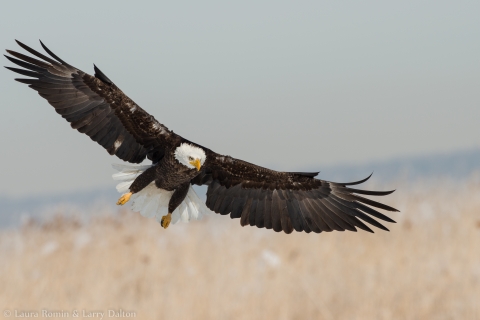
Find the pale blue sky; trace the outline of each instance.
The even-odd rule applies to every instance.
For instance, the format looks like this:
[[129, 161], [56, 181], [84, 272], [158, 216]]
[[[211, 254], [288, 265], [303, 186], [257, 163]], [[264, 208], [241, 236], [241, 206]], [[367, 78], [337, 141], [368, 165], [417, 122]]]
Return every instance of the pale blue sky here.
[[[292, 171], [341, 163], [353, 163], [479, 147], [480, 91], [480, 1], [370, 1], [354, 2], [288, 1], [171, 1], [167, 2], [95, 1], [69, 2], [62, 1], [30, 2], [11, 1], [3, 5], [0, 14], [0, 47], [19, 50], [13, 39], [18, 39], [39, 50], [39, 38], [54, 52], [69, 63], [91, 74], [93, 62], [136, 102], [175, 132], [216, 151], [276, 169]], [[119, 162], [87, 137], [75, 131], [33, 90], [13, 81], [14, 74], [5, 69], [0, 72], [1, 100], [0, 134], [1, 138], [1, 194], [25, 195], [86, 189], [101, 186], [113, 185], [110, 163]], [[3, 65], [11, 65], [5, 58]]]

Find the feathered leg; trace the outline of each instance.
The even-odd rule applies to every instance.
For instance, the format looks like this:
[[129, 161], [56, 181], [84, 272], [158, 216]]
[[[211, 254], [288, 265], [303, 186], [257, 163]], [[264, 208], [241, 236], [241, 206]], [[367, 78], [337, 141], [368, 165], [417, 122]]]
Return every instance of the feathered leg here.
[[185, 198], [187, 194], [190, 187], [190, 182], [187, 182], [176, 188], [169, 202], [168, 209], [168, 214], [162, 217], [161, 222], [161, 226], [165, 228], [166, 229], [169, 225], [171, 221], [171, 216], [173, 212], [182, 202]]
[[146, 170], [137, 177], [129, 188], [130, 192], [122, 195], [117, 202], [117, 205], [123, 205], [130, 200], [131, 195], [140, 191], [156, 179], [155, 178], [156, 166], [152, 166]]

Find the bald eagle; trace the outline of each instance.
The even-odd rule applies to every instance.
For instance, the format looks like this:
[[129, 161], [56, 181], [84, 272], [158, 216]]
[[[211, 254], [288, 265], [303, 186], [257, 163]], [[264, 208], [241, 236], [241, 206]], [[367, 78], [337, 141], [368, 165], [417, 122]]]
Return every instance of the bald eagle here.
[[[220, 154], [175, 134], [140, 107], [117, 87], [109, 78], [94, 65], [95, 76], [86, 73], [63, 61], [40, 42], [49, 57], [17, 41], [18, 45], [35, 57], [9, 50], [8, 60], [24, 69], [5, 67], [27, 77], [14, 80], [27, 84], [49, 102], [56, 112], [68, 121], [72, 128], [87, 135], [107, 150], [109, 154], [131, 163], [139, 163], [146, 159], [151, 161], [152, 165], [115, 165], [119, 172], [113, 178], [121, 181], [117, 189], [124, 192], [116, 204], [123, 205], [132, 198], [134, 210], [145, 216], [157, 218], [163, 228], [180, 220], [200, 219], [203, 214], [213, 211], [222, 215], [230, 214], [230, 218], [240, 218], [240, 224], [282, 231], [289, 234], [294, 230], [307, 232], [354, 231], [358, 228], [373, 232], [364, 222], [384, 230], [389, 230], [372, 217], [389, 222], [396, 222], [376, 210], [399, 211], [394, 208], [359, 195], [381, 196], [388, 195], [394, 191], [369, 191], [349, 187], [365, 182], [371, 176], [357, 182], [339, 183], [316, 179], [318, 172], [280, 172], [261, 167], [248, 162]], [[192, 185], [208, 185], [206, 203], [202, 202], [192, 189]]]

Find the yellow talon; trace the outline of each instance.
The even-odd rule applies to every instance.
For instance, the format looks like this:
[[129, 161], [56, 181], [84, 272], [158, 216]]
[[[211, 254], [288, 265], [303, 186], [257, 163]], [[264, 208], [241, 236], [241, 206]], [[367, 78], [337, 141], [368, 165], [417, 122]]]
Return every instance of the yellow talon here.
[[162, 217], [161, 222], [161, 226], [166, 229], [169, 225], [171, 221], [172, 217], [171, 219], [171, 215], [173, 214], [169, 213], [168, 214]]
[[132, 194], [131, 192], [129, 193], [127, 193], [121, 196], [118, 200], [116, 204], [119, 205], [123, 205], [127, 202], [128, 202]]

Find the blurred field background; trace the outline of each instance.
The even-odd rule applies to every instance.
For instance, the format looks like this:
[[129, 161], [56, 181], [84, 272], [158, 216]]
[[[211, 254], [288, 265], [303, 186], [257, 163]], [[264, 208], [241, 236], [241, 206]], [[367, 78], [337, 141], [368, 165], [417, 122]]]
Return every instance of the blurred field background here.
[[462, 184], [449, 180], [426, 181], [410, 185], [405, 183], [395, 184], [397, 191], [384, 199], [402, 212], [389, 215], [399, 223], [387, 225], [391, 232], [378, 231], [374, 234], [346, 232], [286, 235], [252, 227], [241, 228], [238, 220], [212, 215], [199, 222], [174, 225], [164, 231], [156, 221], [144, 218], [125, 209], [119, 212], [99, 212], [87, 221], [74, 215], [62, 216], [60, 207], [54, 218], [43, 221], [30, 220], [17, 229], [4, 230], [0, 234], [0, 301], [11, 310], [99, 310], [118, 309], [135, 312], [138, 319], [480, 319], [480, 175], [476, 174]]

